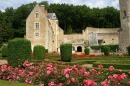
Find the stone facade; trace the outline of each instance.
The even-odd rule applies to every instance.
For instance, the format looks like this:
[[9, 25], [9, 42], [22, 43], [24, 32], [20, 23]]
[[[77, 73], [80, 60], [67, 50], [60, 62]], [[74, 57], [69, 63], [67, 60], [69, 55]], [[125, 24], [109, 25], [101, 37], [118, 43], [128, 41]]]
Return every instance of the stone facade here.
[[40, 45], [45, 46], [46, 50], [47, 48], [49, 52], [57, 51], [55, 52], [59, 51], [59, 48], [61, 44], [68, 43], [72, 43], [73, 48], [73, 52], [78, 51], [78, 52], [82, 52], [84, 51], [84, 47], [90, 45], [102, 45], [107, 44], [105, 45], [112, 44], [118, 44], [118, 28], [96, 28], [88, 27], [84, 30], [83, 30], [81, 34], [67, 34], [69, 35], [64, 34], [64, 31], [60, 28], [58, 24], [58, 20], [56, 14], [54, 13], [48, 13], [46, 9], [45, 9], [43, 5], [41, 6], [40, 6], [37, 4], [32, 11], [26, 20], [26, 39], [29, 39], [31, 42], [32, 50], [35, 45]]
[[126, 53], [127, 51], [127, 50], [126, 46], [127, 48], [130, 44], [130, 0], [119, 0], [120, 8], [120, 13], [121, 27], [119, 31], [119, 45], [121, 52]]

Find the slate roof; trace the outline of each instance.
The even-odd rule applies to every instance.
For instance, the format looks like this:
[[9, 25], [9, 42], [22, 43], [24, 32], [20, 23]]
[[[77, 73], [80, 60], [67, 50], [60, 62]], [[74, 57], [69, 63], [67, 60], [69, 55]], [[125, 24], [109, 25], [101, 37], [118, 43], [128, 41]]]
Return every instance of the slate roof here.
[[47, 19], [48, 17], [48, 19], [57, 20], [57, 17], [55, 13], [48, 13]]

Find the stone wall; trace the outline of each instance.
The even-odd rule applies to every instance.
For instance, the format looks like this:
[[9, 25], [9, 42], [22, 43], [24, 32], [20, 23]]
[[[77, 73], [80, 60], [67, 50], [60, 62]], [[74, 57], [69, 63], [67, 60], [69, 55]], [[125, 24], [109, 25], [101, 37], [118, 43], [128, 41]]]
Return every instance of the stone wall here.
[[119, 34], [119, 45], [121, 52], [122, 52], [126, 53], [127, 51], [126, 46], [127, 48], [130, 44], [130, 0], [119, 0], [120, 8], [120, 13], [121, 27]]
[[[40, 8], [39, 10], [39, 5], [36, 5], [32, 11], [28, 17], [26, 21], [26, 38], [30, 40], [31, 42], [32, 48], [36, 45], [42, 45], [46, 47], [47, 47], [46, 44], [46, 29], [45, 29], [47, 26], [48, 22], [46, 24], [46, 21], [48, 21], [45, 15], [44, 14]], [[35, 28], [35, 24], [38, 23], [39, 23], [39, 28], [37, 29]], [[39, 15], [38, 16], [36, 19], [35, 15], [38, 11]], [[38, 35], [39, 33], [39, 37]]]
[[[36, 45], [41, 45], [45, 47], [50, 52], [57, 51], [61, 44], [66, 43], [72, 43], [73, 47], [75, 47], [75, 51], [80, 51], [84, 52], [84, 44], [86, 41], [90, 41], [92, 39], [93, 39], [92, 42], [93, 41], [98, 45], [99, 45], [98, 42], [99, 40], [102, 40], [103, 43], [105, 40], [105, 44], [118, 44], [118, 28], [96, 28], [88, 27], [84, 30], [83, 30], [81, 34], [67, 34], [69, 35], [64, 34], [64, 32], [58, 25], [58, 21], [55, 17], [55, 19], [52, 19], [47, 17], [48, 13], [47, 12], [44, 8], [44, 6], [42, 6], [42, 7], [37, 4], [32, 11], [28, 17], [26, 21], [26, 38], [30, 40], [31, 42], [32, 48]], [[90, 34], [93, 33], [96, 37], [94, 38], [90, 38]], [[34, 28], [36, 27], [35, 23], [39, 23], [39, 27], [38, 29]], [[38, 14], [37, 16], [36, 18], [36, 14]], [[37, 34], [35, 33], [39, 33], [39, 35]], [[52, 14], [54, 14], [53, 12]], [[80, 49], [81, 48], [83, 49]]]
[[[102, 44], [100, 45], [104, 45], [105, 43], [105, 45], [114, 44], [119, 44], [119, 38], [118, 40], [119, 33], [118, 32], [119, 28], [97, 28], [87, 27], [84, 33], [85, 33], [85, 40], [90, 40], [90, 39], [89, 35], [92, 34], [96, 34], [96, 36], [95, 40], [97, 40], [98, 44], [96, 45]], [[99, 43], [99, 41], [102, 41], [102, 43]]]

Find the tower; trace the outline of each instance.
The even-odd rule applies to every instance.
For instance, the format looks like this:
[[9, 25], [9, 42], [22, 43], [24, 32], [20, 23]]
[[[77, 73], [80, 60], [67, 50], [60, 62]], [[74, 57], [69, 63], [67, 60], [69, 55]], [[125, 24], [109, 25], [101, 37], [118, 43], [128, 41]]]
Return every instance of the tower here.
[[119, 31], [119, 47], [121, 52], [126, 53], [127, 52], [127, 48], [130, 44], [130, 0], [119, 0], [120, 10], [120, 15], [121, 27]]

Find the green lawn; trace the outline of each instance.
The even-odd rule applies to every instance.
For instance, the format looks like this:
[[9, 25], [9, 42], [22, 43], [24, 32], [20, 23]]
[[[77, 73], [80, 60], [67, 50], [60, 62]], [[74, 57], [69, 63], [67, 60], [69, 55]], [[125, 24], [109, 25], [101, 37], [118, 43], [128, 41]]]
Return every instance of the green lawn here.
[[2, 80], [0, 80], [0, 86], [39, 86], [37, 85], [30, 85], [22, 83], [16, 82], [10, 82]]

